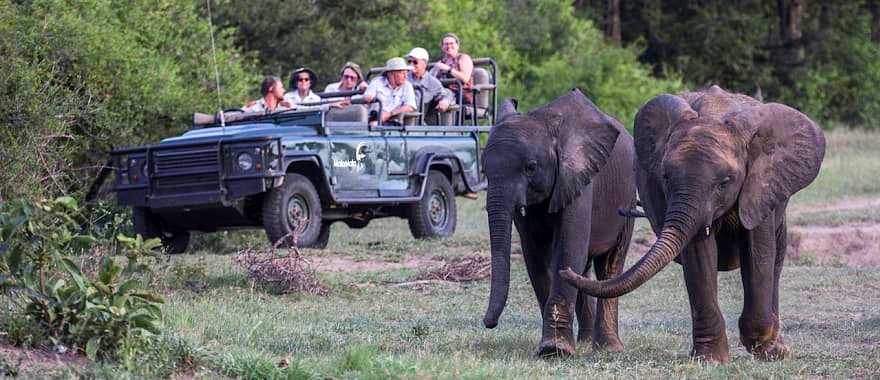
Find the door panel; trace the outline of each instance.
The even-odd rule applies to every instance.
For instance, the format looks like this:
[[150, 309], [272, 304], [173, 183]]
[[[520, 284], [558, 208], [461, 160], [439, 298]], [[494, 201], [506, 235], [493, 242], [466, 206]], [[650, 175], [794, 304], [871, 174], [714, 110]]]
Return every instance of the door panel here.
[[379, 132], [364, 132], [336, 133], [329, 135], [331, 150], [331, 165], [334, 178], [333, 184], [335, 192], [358, 191], [365, 191], [364, 196], [378, 196], [378, 191], [381, 179], [387, 177], [387, 149], [385, 139]]

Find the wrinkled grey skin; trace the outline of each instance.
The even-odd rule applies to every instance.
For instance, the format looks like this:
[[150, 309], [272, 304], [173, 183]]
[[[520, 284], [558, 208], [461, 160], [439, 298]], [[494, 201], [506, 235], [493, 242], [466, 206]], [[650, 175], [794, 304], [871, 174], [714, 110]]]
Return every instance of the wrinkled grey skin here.
[[483, 159], [488, 179], [487, 211], [491, 237], [492, 267], [491, 293], [483, 324], [489, 328], [495, 327], [505, 306], [509, 288], [511, 237], [511, 223], [515, 224], [521, 238], [524, 259], [543, 319], [542, 336], [537, 353], [541, 356], [568, 355], [574, 353], [573, 315], [578, 315], [578, 341], [591, 341], [596, 349], [622, 350], [623, 346], [618, 336], [616, 299], [597, 300], [580, 293], [560, 278], [558, 272], [561, 268], [572, 267], [585, 274], [593, 263], [598, 279], [608, 279], [621, 272], [632, 232], [633, 220], [619, 216], [617, 209], [631, 209], [635, 203], [635, 182], [633, 177], [634, 151], [632, 139], [620, 123], [603, 113], [578, 90], [573, 91], [525, 115], [517, 113], [515, 101], [507, 101], [501, 106], [499, 120], [489, 136]]
[[763, 104], [745, 95], [731, 94], [714, 85], [709, 89], [680, 96], [662, 95], [651, 100], [637, 114], [634, 133], [637, 156], [636, 176], [642, 203], [658, 240], [641, 260], [619, 277], [597, 283], [568, 270], [562, 276], [589, 294], [599, 297], [619, 297], [635, 289], [653, 276], [674, 259], [683, 266], [693, 322], [693, 356], [715, 362], [729, 362], [729, 353], [724, 320], [717, 303], [717, 271], [741, 268], [745, 305], [739, 319], [740, 341], [756, 358], [767, 360], [783, 359], [789, 352], [782, 339], [778, 315], [779, 281], [786, 248], [785, 210], [790, 197], [816, 179], [824, 156], [825, 142], [823, 132], [804, 114], [781, 104]]

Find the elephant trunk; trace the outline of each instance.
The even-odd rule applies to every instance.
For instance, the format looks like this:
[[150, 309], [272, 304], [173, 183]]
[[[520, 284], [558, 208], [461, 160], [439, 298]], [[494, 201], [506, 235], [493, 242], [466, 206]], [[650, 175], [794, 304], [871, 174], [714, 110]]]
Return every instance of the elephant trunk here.
[[490, 231], [491, 256], [491, 288], [488, 306], [482, 322], [486, 328], [494, 328], [498, 323], [499, 318], [505, 307], [508, 296], [510, 277], [512, 207], [507, 196], [503, 192], [490, 191], [487, 200], [488, 219]]
[[590, 295], [602, 298], [615, 298], [626, 294], [636, 289], [655, 275], [674, 259], [681, 251], [683, 247], [696, 233], [694, 215], [695, 209], [682, 202], [676, 202], [667, 213], [663, 228], [657, 240], [646, 254], [635, 264], [631, 268], [621, 275], [612, 279], [601, 281], [594, 281], [580, 275], [570, 269], [563, 270], [560, 274], [566, 281]]

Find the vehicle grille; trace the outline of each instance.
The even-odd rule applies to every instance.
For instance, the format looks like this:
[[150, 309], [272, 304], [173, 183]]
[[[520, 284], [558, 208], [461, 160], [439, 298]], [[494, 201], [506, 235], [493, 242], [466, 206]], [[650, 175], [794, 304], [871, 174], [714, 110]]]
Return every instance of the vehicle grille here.
[[165, 195], [216, 190], [218, 189], [219, 179], [218, 151], [215, 145], [204, 147], [190, 147], [179, 150], [160, 150], [152, 152], [153, 165], [154, 191], [155, 195]]

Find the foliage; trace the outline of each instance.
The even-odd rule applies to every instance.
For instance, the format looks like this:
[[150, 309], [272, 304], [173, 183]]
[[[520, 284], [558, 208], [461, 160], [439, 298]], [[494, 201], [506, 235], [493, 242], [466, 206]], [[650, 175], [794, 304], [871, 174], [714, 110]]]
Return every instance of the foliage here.
[[[655, 74], [661, 76], [668, 71], [680, 73], [690, 87], [702, 87], [716, 83], [728, 89], [752, 95], [760, 90], [765, 100], [784, 103], [800, 109], [827, 127], [840, 122], [874, 128], [880, 126], [877, 114], [880, 102], [874, 90], [880, 80], [880, 53], [877, 40], [872, 38], [880, 21], [866, 9], [872, 0], [841, 2], [821, 1], [797, 2], [804, 8], [800, 24], [803, 37], [789, 42], [782, 36], [779, 5], [794, 2], [749, 0], [684, 2], [669, 0], [620, 1], [622, 39], [624, 43], [646, 46], [639, 59], [653, 66]], [[587, 0], [578, 2], [578, 15], [603, 23], [606, 0]]]
[[52, 201], [29, 202], [22, 200], [5, 203], [0, 208], [0, 244], [3, 248], [0, 280], [4, 289], [10, 292], [10, 298], [21, 307], [25, 318], [35, 323], [55, 345], [69, 345], [83, 351], [91, 358], [120, 358], [127, 362], [133, 360], [153, 335], [159, 333], [162, 315], [158, 305], [164, 302], [161, 297], [142, 288], [134, 276], [148, 270], [142, 259], [156, 255], [155, 251], [162, 244], [156, 239], [145, 241], [141, 238], [117, 237], [120, 244], [119, 253], [125, 257], [125, 265], [120, 265], [114, 257], [105, 254], [94, 278], [84, 274], [74, 255], [86, 253], [97, 241], [93, 236], [79, 233], [80, 210], [74, 198], [62, 197]]
[[398, 0], [337, 2], [311, 1], [275, 2], [264, 0], [255, 3], [223, 2], [218, 5], [218, 22], [237, 29], [236, 42], [244, 51], [255, 51], [260, 58], [263, 72], [284, 75], [298, 66], [309, 66], [318, 72], [322, 84], [338, 80], [338, 67], [350, 60], [360, 63], [363, 67], [380, 66], [390, 57], [404, 55], [417, 45], [426, 49], [435, 61], [440, 55], [439, 39], [446, 32], [455, 32], [461, 39], [461, 50], [475, 57], [493, 57], [499, 65], [499, 96], [519, 98], [523, 110], [545, 103], [578, 86], [603, 110], [629, 125], [638, 107], [658, 93], [680, 91], [683, 84], [672, 75], [666, 81], [652, 78], [648, 67], [637, 63], [635, 49], [611, 47], [589, 20], [575, 18], [571, 2], [559, 0], [495, 0], [476, 2], [465, 0], [423, 3], [406, 2]]
[[[209, 112], [220, 107], [215, 89], [210, 30], [207, 18], [199, 14], [197, 3], [166, 0], [119, 2], [104, 0], [68, 1], [60, 0], [0, 1], [0, 102], [0, 200], [26, 196], [33, 199], [81, 190], [95, 166], [103, 163], [110, 147], [152, 142], [183, 131], [193, 111]], [[258, 82], [251, 61], [233, 46], [229, 30], [215, 33], [217, 48], [217, 62], [221, 75], [222, 107], [238, 106], [246, 100], [246, 94]]]

